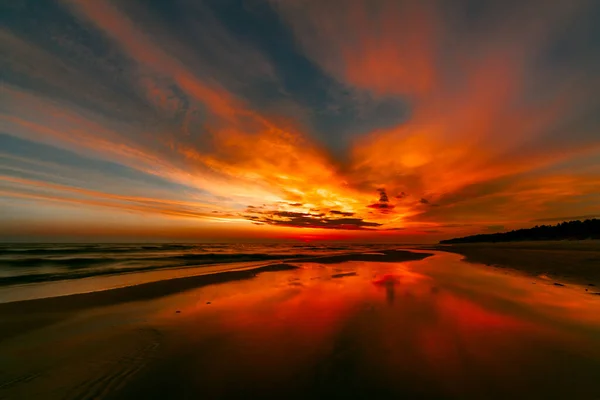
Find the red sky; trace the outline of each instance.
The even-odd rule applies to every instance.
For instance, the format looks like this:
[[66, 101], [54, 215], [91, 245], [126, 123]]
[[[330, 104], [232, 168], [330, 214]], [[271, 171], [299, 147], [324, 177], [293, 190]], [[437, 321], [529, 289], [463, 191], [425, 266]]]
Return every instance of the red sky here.
[[600, 215], [600, 91], [597, 1], [467, 2], [403, 1], [273, 1], [126, 2], [66, 0], [43, 5], [18, 2], [9, 7], [9, 24], [0, 33], [1, 46], [6, 49], [0, 139], [0, 239], [47, 241], [197, 241], [332, 240], [427, 242], [468, 234], [491, 232]]

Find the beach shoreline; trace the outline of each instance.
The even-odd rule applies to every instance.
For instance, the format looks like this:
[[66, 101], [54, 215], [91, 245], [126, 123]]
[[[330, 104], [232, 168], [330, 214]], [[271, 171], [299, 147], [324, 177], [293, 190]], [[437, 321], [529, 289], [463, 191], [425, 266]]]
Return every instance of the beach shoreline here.
[[[288, 271], [298, 268], [293, 264], [295, 260], [286, 260], [265, 265], [234, 269], [211, 273], [186, 276], [141, 283], [127, 286], [89, 292], [0, 303], [0, 341], [27, 331], [48, 325], [69, 317], [77, 312], [88, 309], [155, 299], [206, 286], [226, 283], [251, 279], [264, 272]], [[383, 250], [377, 253], [350, 253], [299, 259], [298, 263], [311, 263], [332, 264], [353, 261], [397, 262], [422, 260], [432, 254], [405, 250]]]

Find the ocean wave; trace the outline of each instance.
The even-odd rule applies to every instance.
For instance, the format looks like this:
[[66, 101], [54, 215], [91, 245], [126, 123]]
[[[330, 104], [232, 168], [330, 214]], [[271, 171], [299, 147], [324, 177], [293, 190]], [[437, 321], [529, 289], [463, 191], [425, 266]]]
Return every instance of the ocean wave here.
[[[105, 245], [92, 245], [90, 246], [66, 247], [44, 247], [40, 248], [30, 247], [0, 247], [0, 257], [23, 256], [51, 256], [68, 255], [105, 253], [118, 254], [123, 254], [141, 252], [146, 252], [150, 250], [160, 251], [179, 250], [193, 250], [199, 247], [196, 245], [138, 245], [140, 246], [109, 247]], [[201, 248], [197, 250], [203, 250]]]
[[360, 248], [372, 250], [373, 246], [357, 246], [300, 244], [171, 244], [79, 244], [0, 244], [0, 286], [38, 282], [75, 279], [96, 276], [147, 271], [168, 268], [182, 268], [217, 264], [304, 259], [338, 254], [345, 251], [355, 251]]

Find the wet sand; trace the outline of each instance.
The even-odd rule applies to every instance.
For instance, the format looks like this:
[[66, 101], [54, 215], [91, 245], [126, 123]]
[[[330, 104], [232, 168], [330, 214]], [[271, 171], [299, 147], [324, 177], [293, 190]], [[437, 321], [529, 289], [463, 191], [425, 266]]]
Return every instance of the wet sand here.
[[[263, 272], [274, 272], [298, 268], [290, 263], [274, 263], [268, 265], [243, 269], [149, 282], [115, 289], [35, 300], [20, 301], [0, 304], [0, 341], [28, 330], [35, 329], [46, 325], [55, 323], [70, 316], [77, 311], [129, 302], [148, 300], [162, 297], [208, 285], [219, 284], [253, 278]], [[317, 262], [323, 264], [329, 264], [353, 261], [397, 262], [417, 260], [427, 257], [427, 253], [417, 253], [399, 250], [386, 250], [379, 253], [347, 254], [302, 259], [303, 262]]]
[[269, 265], [258, 269], [176, 279], [103, 292], [37, 300], [0, 305], [0, 319], [4, 327], [29, 322], [0, 339], [0, 398], [21, 399], [106, 398], [110, 399], [219, 398], [489, 398], [597, 398], [600, 394], [597, 384], [600, 361], [600, 296], [590, 296], [578, 285], [559, 287], [547, 280], [462, 261], [461, 255], [438, 252], [393, 252]]
[[435, 249], [457, 253], [465, 256], [465, 261], [494, 267], [515, 269], [536, 276], [546, 276], [559, 282], [575, 283], [600, 287], [600, 240], [586, 240], [584, 241], [547, 241], [525, 242], [487, 243], [440, 245], [432, 247]]

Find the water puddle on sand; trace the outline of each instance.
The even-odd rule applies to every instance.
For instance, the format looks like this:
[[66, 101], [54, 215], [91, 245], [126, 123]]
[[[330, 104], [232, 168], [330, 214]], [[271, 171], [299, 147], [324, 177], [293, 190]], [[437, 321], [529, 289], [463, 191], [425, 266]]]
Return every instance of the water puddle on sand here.
[[[504, 270], [462, 262], [459, 254], [437, 253], [423, 260], [400, 263], [352, 262], [333, 264], [304, 263], [299, 270], [265, 273], [251, 279], [203, 287], [163, 298], [112, 306], [88, 317], [60, 325], [61, 341], [73, 334], [68, 351], [76, 351], [77, 324], [89, 326], [94, 321], [103, 320], [122, 329], [152, 329], [160, 334], [161, 344], [152, 358], [124, 356], [122, 362], [138, 364], [106, 366], [130, 374], [104, 387], [98, 383], [114, 376], [104, 369], [70, 384], [60, 381], [65, 394], [70, 386], [116, 398], [262, 398], [396, 398], [400, 396], [424, 398], [599, 398], [597, 379], [600, 374], [600, 296], [593, 296], [577, 285], [555, 286], [552, 281], [533, 278]], [[27, 393], [27, 385], [52, 382], [38, 377], [21, 385], [20, 394]], [[20, 357], [33, 358], [41, 356], [20, 348]], [[104, 333], [85, 333], [92, 342]], [[89, 353], [89, 364], [103, 352]], [[45, 363], [46, 376], [53, 369]], [[19, 339], [13, 338], [12, 343], [18, 347]]]

